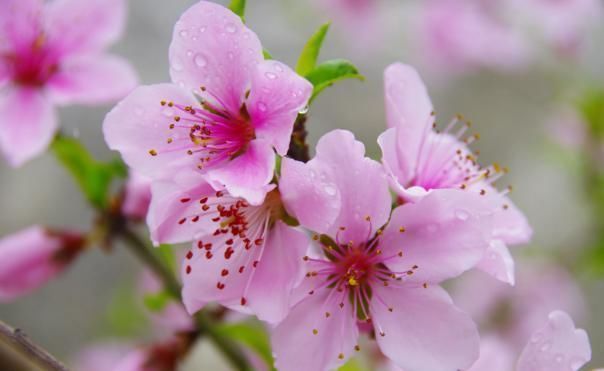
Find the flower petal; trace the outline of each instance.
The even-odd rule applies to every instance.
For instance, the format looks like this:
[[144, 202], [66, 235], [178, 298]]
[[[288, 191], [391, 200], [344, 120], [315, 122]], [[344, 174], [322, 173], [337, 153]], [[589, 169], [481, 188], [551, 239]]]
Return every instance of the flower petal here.
[[42, 22], [41, 17], [43, 13], [43, 1], [39, 0], [4, 0], [0, 2], [0, 12], [3, 16], [0, 19], [0, 52], [10, 51], [21, 47], [30, 46], [33, 41], [38, 37], [41, 30]]
[[494, 336], [482, 337], [480, 343], [480, 357], [472, 366], [468, 371], [509, 371], [514, 369], [515, 355], [509, 345], [504, 340]]
[[41, 153], [48, 147], [57, 129], [57, 121], [56, 114], [50, 102], [43, 96], [41, 92], [33, 89], [16, 87], [6, 89], [0, 93], [0, 149], [12, 167], [17, 167]]
[[[169, 125], [173, 123], [177, 110], [173, 107], [163, 106], [159, 103], [165, 100], [184, 105], [193, 105], [197, 103], [192, 95], [172, 84], [158, 84], [160, 85], [142, 86], [136, 89], [111, 110], [104, 120], [103, 129], [106, 141], [111, 149], [119, 151], [127, 164], [143, 175], [153, 178], [160, 177], [166, 173], [173, 177], [174, 170], [184, 167], [193, 170], [197, 165], [193, 156], [188, 156], [185, 150], [177, 150], [176, 143], [171, 144], [166, 141], [170, 138], [189, 138], [189, 132], [188, 128], [177, 128], [170, 130]], [[156, 152], [156, 157], [150, 154], [151, 149]]]
[[267, 238], [265, 249], [254, 275], [247, 294], [249, 305], [260, 320], [272, 323], [278, 323], [286, 316], [291, 305], [290, 297], [293, 289], [303, 276], [301, 261], [309, 245], [308, 236], [303, 232], [286, 225], [278, 220], [271, 230]]
[[262, 47], [256, 34], [245, 26], [239, 17], [223, 6], [205, 1], [201, 1], [187, 10], [176, 24], [169, 52], [171, 69], [170, 73], [173, 82], [184, 85], [189, 89], [199, 92], [201, 85], [205, 88], [209, 96], [231, 113], [238, 113], [240, 109], [250, 82], [252, 71], [263, 60]]
[[517, 371], [559, 371], [570, 370], [574, 371], [578, 370], [591, 359], [591, 349], [587, 333], [582, 329], [576, 329], [572, 320], [567, 313], [560, 311], [555, 311], [549, 314], [546, 326], [533, 333], [528, 343], [524, 349], [518, 361], [517, 367]]
[[313, 89], [312, 84], [302, 77], [298, 75], [286, 65], [277, 61], [264, 61], [259, 64], [252, 76], [250, 95], [246, 105], [256, 132], [257, 136], [266, 140], [272, 144], [280, 155], [284, 156], [288, 150], [294, 122], [298, 114], [307, 104]]
[[259, 139], [251, 141], [242, 154], [231, 160], [222, 167], [208, 170], [208, 178], [212, 181], [217, 182], [224, 185], [227, 190], [232, 196], [245, 198], [250, 204], [258, 205], [262, 203], [267, 192], [274, 187], [268, 184], [272, 180], [275, 163], [275, 155], [271, 146], [266, 141]]
[[80, 103], [90, 104], [110, 102], [125, 97], [137, 84], [136, 73], [128, 61], [120, 57], [107, 55], [108, 56], [91, 56], [70, 58], [62, 65], [60, 70], [47, 81], [50, 96], [53, 101], [62, 104]]
[[375, 291], [393, 311], [389, 311], [386, 305], [372, 301], [371, 309], [376, 335], [383, 331], [384, 336], [375, 335], [380, 348], [385, 355], [406, 371], [447, 371], [467, 368], [479, 357], [479, 336], [476, 326], [469, 316], [454, 306], [450, 297], [443, 289], [437, 286], [425, 288], [395, 288], [376, 285]]
[[47, 23], [48, 41], [60, 54], [81, 54], [89, 52], [99, 52], [115, 42], [122, 34], [126, 19], [126, 4], [124, 0], [89, 0], [85, 1], [75, 0], [55, 0], [47, 3]]
[[335, 186], [330, 169], [317, 160], [311, 160], [307, 164], [286, 157], [282, 159], [281, 176], [279, 184], [279, 188], [284, 205], [288, 213], [295, 216], [302, 225], [318, 233], [326, 233], [333, 224], [340, 213], [341, 201], [341, 195]]
[[[363, 241], [367, 236], [371, 235], [387, 221], [390, 213], [391, 198], [384, 172], [379, 163], [366, 157], [364, 145], [355, 139], [351, 132], [343, 130], [335, 130], [324, 135], [317, 144], [315, 158], [305, 165], [309, 174], [319, 171], [314, 175], [324, 183], [320, 190], [310, 182], [306, 182], [296, 187], [289, 181], [284, 190], [285, 200], [289, 201], [288, 210], [292, 211], [294, 215], [310, 215], [324, 213], [333, 214], [335, 208], [339, 208], [339, 214], [329, 227], [318, 225], [322, 228], [316, 232], [324, 231], [334, 237], [338, 232], [343, 241]], [[315, 200], [329, 200], [322, 205], [318, 202], [305, 206], [302, 201], [307, 190], [318, 195]], [[332, 218], [321, 218], [323, 222], [328, 221]], [[312, 207], [316, 211], [307, 211]], [[342, 226], [345, 230], [339, 231]], [[298, 169], [303, 166], [297, 165]]]
[[386, 261], [386, 265], [393, 271], [406, 271], [417, 265], [413, 275], [405, 279], [417, 282], [430, 282], [437, 283], [456, 276], [473, 267], [480, 261], [491, 239], [492, 229], [492, 210], [480, 195], [467, 191], [442, 189], [433, 191], [416, 203], [407, 203], [395, 209], [389, 223], [382, 235], [380, 247], [385, 254], [394, 255], [401, 253], [403, 257]]
[[507, 283], [513, 286], [515, 284], [514, 267], [514, 260], [507, 247], [501, 240], [492, 240], [483, 257], [476, 267], [481, 270], [489, 274], [500, 281]]
[[525, 215], [516, 207], [508, 197], [504, 196], [498, 196], [501, 198], [497, 206], [501, 205], [505, 205], [505, 209], [502, 209], [494, 215], [494, 236], [502, 240], [507, 244], [512, 245], [528, 243], [532, 236], [532, 230]]
[[352, 308], [348, 300], [343, 300], [344, 306], [340, 308], [340, 301], [333, 298], [335, 290], [321, 290], [303, 300], [295, 306], [287, 317], [274, 330], [271, 338], [273, 351], [275, 355], [275, 367], [281, 371], [314, 370], [327, 370], [336, 369], [343, 364], [347, 358], [351, 356], [358, 339], [358, 330]]
[[209, 218], [202, 218], [198, 221], [192, 223], [192, 217], [204, 213], [198, 201], [205, 197], [212, 196], [216, 193], [213, 188], [203, 180], [199, 179], [198, 183], [187, 187], [172, 181], [157, 181], [152, 183], [152, 196], [147, 217], [147, 222], [153, 243], [157, 245], [163, 243], [179, 243], [191, 241], [201, 234], [213, 231]]

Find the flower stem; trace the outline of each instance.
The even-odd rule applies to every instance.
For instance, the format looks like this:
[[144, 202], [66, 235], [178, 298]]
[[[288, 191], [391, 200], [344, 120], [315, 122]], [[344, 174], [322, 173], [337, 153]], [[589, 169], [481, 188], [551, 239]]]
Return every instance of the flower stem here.
[[307, 114], [299, 114], [294, 124], [294, 128], [292, 134], [289, 149], [287, 155], [289, 157], [299, 161], [306, 162], [310, 161], [309, 148], [306, 140], [308, 133], [306, 129]]
[[0, 337], [4, 338], [11, 345], [17, 350], [22, 353], [26, 353], [37, 364], [47, 370], [51, 370], [68, 371], [67, 367], [64, 365], [47, 351], [34, 343], [18, 328], [14, 329], [2, 321], [0, 319]]
[[[166, 290], [177, 300], [181, 303], [181, 286], [172, 273], [152, 252], [146, 243], [128, 227], [117, 230], [129, 249], [161, 279]], [[238, 345], [228, 338], [222, 335], [216, 328], [206, 313], [202, 310], [195, 315], [195, 319], [196, 325], [201, 334], [207, 336], [235, 369], [242, 371], [248, 371], [252, 370], [245, 356]]]

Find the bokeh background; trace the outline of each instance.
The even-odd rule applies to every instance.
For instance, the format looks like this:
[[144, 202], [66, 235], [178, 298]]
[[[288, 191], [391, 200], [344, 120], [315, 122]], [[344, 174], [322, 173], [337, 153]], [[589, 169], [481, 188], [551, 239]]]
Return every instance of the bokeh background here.
[[[527, 215], [535, 231], [532, 245], [528, 249], [530, 254], [571, 254], [586, 244], [593, 232], [589, 206], [571, 155], [561, 151], [552, 141], [547, 120], [559, 102], [561, 85], [581, 85], [587, 82], [604, 87], [604, 26], [589, 35], [585, 57], [570, 64], [544, 58], [544, 62], [520, 72], [508, 73], [477, 71], [446, 80], [423, 67], [414, 42], [419, 35], [412, 27], [414, 15], [411, 1], [382, 0], [378, 11], [380, 31], [370, 43], [360, 40], [357, 34], [335, 23], [323, 47], [322, 59], [342, 57], [352, 60], [366, 77], [366, 82], [346, 81], [327, 90], [312, 107], [308, 126], [311, 145], [324, 133], [335, 128], [350, 129], [365, 143], [370, 156], [380, 158], [376, 138], [385, 128], [382, 76], [383, 69], [391, 62], [398, 61], [414, 64], [424, 76], [441, 122], [460, 112], [472, 121], [481, 138], [477, 146], [483, 163], [498, 162], [512, 169], [503, 182], [514, 185], [512, 198]], [[126, 335], [131, 331], [144, 331], [144, 320], [136, 314], [128, 316], [128, 307], [141, 300], [133, 294], [141, 267], [129, 254], [118, 247], [110, 254], [95, 250], [83, 255], [66, 273], [32, 295], [10, 304], [0, 304], [0, 318], [13, 325], [22, 328], [42, 345], [66, 360], [84, 344], [105, 339], [112, 334]], [[34, 224], [87, 229], [91, 225], [93, 215], [71, 178], [49, 153], [15, 170], [0, 161], [0, 236]], [[195, 0], [131, 0], [127, 31], [113, 51], [130, 59], [140, 74], [141, 83], [146, 84], [169, 81], [167, 52], [173, 25], [180, 15]], [[329, 17], [309, 0], [248, 0], [247, 22], [275, 58], [293, 66], [306, 39]], [[62, 129], [67, 133], [78, 137], [99, 158], [108, 159], [118, 154], [109, 152], [103, 140], [101, 125], [104, 115], [112, 106], [67, 108], [60, 112]], [[594, 366], [604, 366], [604, 323], [599, 319], [604, 310], [604, 282], [578, 272], [577, 277], [588, 301], [589, 320], [577, 323], [588, 330], [592, 346]]]

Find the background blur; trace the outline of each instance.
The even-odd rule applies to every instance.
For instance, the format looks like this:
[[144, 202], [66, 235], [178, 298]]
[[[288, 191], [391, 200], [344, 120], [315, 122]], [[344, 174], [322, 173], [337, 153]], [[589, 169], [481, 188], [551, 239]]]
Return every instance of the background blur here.
[[[483, 163], [498, 162], [512, 169], [501, 185], [514, 184], [512, 198], [527, 215], [535, 231], [529, 253], [539, 254], [557, 250], [570, 254], [589, 239], [591, 224], [588, 206], [572, 161], [552, 143], [547, 120], [559, 100], [560, 86], [572, 81], [560, 81], [560, 73], [547, 63], [516, 73], [476, 72], [445, 81], [441, 78], [432, 78], [430, 72], [423, 68], [411, 41], [416, 37], [409, 26], [414, 21], [409, 2], [383, 0], [379, 12], [381, 30], [367, 51], [347, 29], [334, 25], [323, 47], [322, 59], [341, 57], [352, 60], [366, 77], [366, 82], [344, 81], [326, 91], [312, 107], [308, 127], [312, 145], [324, 133], [335, 128], [351, 129], [366, 145], [370, 156], [380, 158], [376, 138], [385, 127], [381, 72], [390, 62], [399, 61], [414, 64], [425, 79], [440, 121], [446, 121], [458, 112], [472, 121], [481, 138], [477, 145]], [[144, 327], [142, 318], [126, 315], [128, 305], [134, 305], [139, 298], [132, 296], [140, 266], [129, 254], [117, 248], [110, 256], [96, 250], [82, 256], [67, 273], [32, 295], [14, 303], [0, 305], [0, 318], [14, 326], [23, 328], [32, 338], [65, 360], [86, 343], [102, 340], [116, 331], [126, 334]], [[14, 171], [0, 160], [0, 236], [36, 223], [54, 226], [72, 226], [85, 229], [90, 225], [92, 213], [69, 176], [48, 153]], [[195, 0], [131, 0], [127, 33], [113, 51], [130, 59], [139, 72], [142, 84], [169, 81], [167, 52], [174, 24], [180, 15]], [[275, 58], [293, 66], [305, 41], [327, 17], [310, 0], [248, 0], [247, 22]], [[61, 124], [65, 132], [79, 137], [94, 154], [105, 159], [118, 155], [107, 150], [102, 137], [101, 123], [110, 106], [97, 108], [80, 107], [61, 110]], [[604, 366], [604, 324], [599, 317], [604, 311], [604, 283], [578, 274], [577, 278], [586, 294], [591, 321], [576, 324], [587, 329], [591, 340], [594, 366]], [[574, 65], [562, 66], [565, 76], [572, 76], [574, 83], [604, 84], [604, 26], [590, 36], [585, 58]]]

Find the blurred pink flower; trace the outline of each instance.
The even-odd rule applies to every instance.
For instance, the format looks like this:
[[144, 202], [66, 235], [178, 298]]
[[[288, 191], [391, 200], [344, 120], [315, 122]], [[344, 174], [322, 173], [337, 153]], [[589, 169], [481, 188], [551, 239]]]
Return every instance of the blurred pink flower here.
[[554, 311], [549, 314], [547, 324], [543, 327], [534, 332], [520, 356], [517, 366], [517, 371], [577, 371], [586, 363], [591, 359], [591, 349], [587, 333], [582, 329], [576, 329], [572, 320], [568, 314], [562, 311]]
[[70, 232], [60, 232], [50, 231], [38, 226], [33, 226], [0, 239], [0, 302], [11, 301], [34, 290], [48, 282], [64, 270], [67, 265], [78, 255], [85, 241], [81, 235]]
[[549, 118], [547, 125], [552, 138], [556, 143], [569, 150], [577, 151], [581, 150], [586, 143], [588, 136], [587, 130], [588, 128], [587, 124], [582, 118], [580, 114], [570, 107], [567, 107], [559, 110]]
[[[405, 370], [447, 370], [469, 367], [478, 356], [479, 339], [476, 328], [470, 317], [455, 307], [448, 295], [438, 284], [444, 280], [457, 276], [477, 263], [482, 256], [490, 233], [490, 220], [481, 202], [471, 202], [472, 193], [451, 191], [430, 194], [417, 203], [408, 203], [397, 207], [390, 216], [391, 199], [385, 174], [379, 163], [366, 157], [364, 147], [349, 131], [335, 130], [321, 137], [316, 148], [316, 157], [306, 164], [287, 158], [283, 159], [280, 189], [287, 209], [301, 224], [317, 233], [318, 251], [313, 250], [305, 257], [307, 274], [296, 294], [299, 300], [290, 313], [275, 329], [272, 338], [277, 368], [281, 370], [320, 370], [336, 368], [358, 348], [359, 322], [370, 322], [373, 326], [378, 344], [382, 352]], [[455, 210], [454, 205], [465, 205]]]
[[530, 59], [529, 47], [526, 43], [523, 35], [507, 24], [504, 18], [504, 1], [462, 0], [427, 0], [421, 2], [419, 14], [417, 43], [424, 55], [425, 62], [437, 69], [442, 69], [450, 73], [454, 71], [462, 72], [469, 69], [488, 68], [505, 70], [516, 69], [525, 65]]
[[[195, 326], [193, 319], [185, 310], [181, 303], [178, 303], [171, 301], [160, 312], [150, 312], [151, 318], [157, 330], [171, 334], [175, 332], [184, 332], [194, 330]], [[145, 270], [141, 276], [140, 287], [143, 295], [156, 294], [161, 291], [163, 287], [161, 283], [151, 271]]]
[[134, 349], [131, 345], [115, 342], [117, 343], [103, 343], [90, 346], [83, 349], [76, 354], [70, 363], [73, 369], [77, 371], [114, 371], [115, 366], [129, 354]]
[[151, 200], [151, 180], [148, 178], [132, 170], [126, 183], [122, 206], [122, 213], [128, 217], [138, 220], [145, 220]]
[[[576, 319], [583, 321], [586, 316], [586, 304], [580, 289], [569, 274], [561, 267], [535, 262], [518, 264], [517, 284], [514, 288], [494, 280], [485, 280], [483, 274], [479, 272], [473, 272], [463, 276], [453, 291], [453, 296], [460, 307], [469, 313], [478, 323], [495, 331], [501, 338], [507, 342], [514, 352], [520, 352], [520, 347], [535, 329], [551, 311], [559, 309], [569, 313]], [[482, 292], [481, 296], [475, 293]]]
[[120, 151], [125, 161], [138, 172], [155, 179], [164, 176], [173, 177], [180, 171], [198, 170], [219, 188], [224, 185], [231, 195], [244, 198], [252, 204], [261, 204], [272, 180], [275, 163], [274, 148], [280, 156], [287, 153], [294, 122], [299, 111], [305, 107], [312, 91], [312, 85], [281, 62], [264, 60], [261, 45], [256, 35], [244, 25], [239, 17], [222, 6], [205, 1], [201, 1], [186, 11], [175, 25], [170, 51], [170, 73], [173, 83], [139, 87], [108, 114], [104, 124], [105, 138], [111, 148]]
[[514, 366], [516, 361], [516, 355], [506, 342], [494, 335], [489, 335], [481, 337], [480, 348], [480, 358], [466, 371], [509, 371], [514, 370]]
[[2, 0], [0, 4], [0, 150], [12, 166], [18, 166], [42, 152], [50, 143], [58, 125], [54, 106], [76, 103], [93, 104], [116, 100], [126, 95], [136, 84], [136, 74], [128, 62], [122, 58], [105, 53], [106, 48], [119, 38], [125, 22], [125, 5], [123, 0], [56, 0], [45, 2], [41, 0]]
[[194, 313], [210, 302], [216, 301], [234, 310], [255, 314], [264, 321], [278, 322], [286, 315], [290, 305], [290, 297], [293, 287], [300, 281], [302, 274], [301, 260], [308, 246], [308, 238], [302, 231], [287, 225], [281, 220], [284, 216], [283, 205], [277, 190], [270, 191], [261, 205], [252, 205], [244, 199], [232, 196], [225, 191], [216, 191], [195, 173], [188, 181], [178, 184], [171, 182], [154, 182], [153, 195], [148, 220], [152, 238], [155, 242], [176, 243], [195, 240], [192, 249], [187, 253], [182, 269], [183, 289], [183, 301], [189, 313]]
[[[442, 133], [433, 129], [435, 124], [432, 105], [426, 89], [419, 75], [412, 67], [398, 63], [388, 67], [385, 72], [385, 91], [387, 123], [389, 128], [378, 139], [383, 154], [382, 161], [389, 176], [390, 183], [403, 202], [415, 202], [431, 193], [448, 192], [469, 193], [462, 201], [467, 202], [487, 202], [495, 216], [493, 234], [487, 242], [485, 255], [478, 268], [485, 271], [502, 281], [514, 284], [514, 262], [506, 246], [525, 243], [530, 239], [532, 231], [525, 217], [506, 195], [507, 189], [501, 193], [492, 185], [506, 172], [496, 164], [483, 169], [478, 163], [476, 155], [467, 147], [478, 137], [472, 136], [461, 140], [469, 126], [465, 124], [458, 128], [459, 118], [452, 120]], [[466, 205], [460, 204], [453, 207], [462, 208]]]

